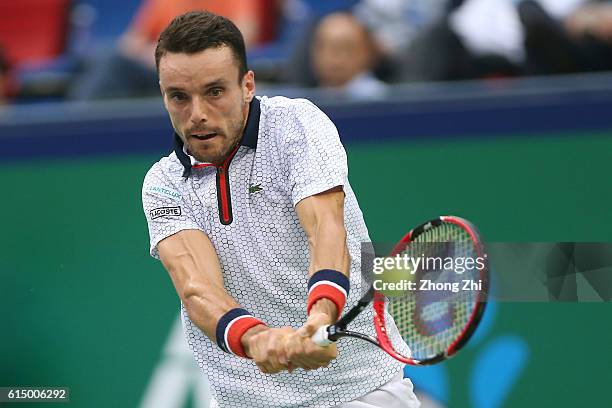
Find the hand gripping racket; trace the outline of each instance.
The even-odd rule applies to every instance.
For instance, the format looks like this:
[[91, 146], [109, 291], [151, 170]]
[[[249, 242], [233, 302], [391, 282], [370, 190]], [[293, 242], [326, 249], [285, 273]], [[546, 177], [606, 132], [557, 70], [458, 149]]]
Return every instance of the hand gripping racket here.
[[[488, 264], [479, 235], [475, 227], [468, 221], [455, 216], [442, 216], [414, 228], [397, 244], [391, 253], [391, 257], [411, 257], [421, 262], [418, 267], [414, 267], [408, 274], [411, 287], [392, 291], [392, 296], [381, 287], [381, 282], [374, 281], [360, 301], [333, 325], [321, 327], [312, 338], [317, 345], [326, 346], [344, 337], [358, 338], [374, 344], [399, 361], [412, 365], [428, 365], [446, 360], [462, 348], [473, 334], [481, 319], [486, 303], [488, 287]], [[347, 326], [373, 301], [375, 337], [348, 330]], [[394, 324], [385, 317], [385, 308], [393, 320], [400, 334], [387, 330]], [[410, 351], [402, 352], [405, 348], [402, 339], [409, 347]]]

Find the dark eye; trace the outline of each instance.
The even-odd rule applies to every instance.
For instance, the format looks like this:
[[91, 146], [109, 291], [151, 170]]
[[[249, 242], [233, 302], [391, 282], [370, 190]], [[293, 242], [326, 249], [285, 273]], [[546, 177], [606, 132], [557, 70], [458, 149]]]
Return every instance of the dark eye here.
[[221, 88], [212, 88], [209, 92], [209, 94], [213, 97], [219, 97], [222, 95], [223, 91], [223, 89]]
[[186, 100], [187, 98], [187, 96], [183, 93], [179, 92], [175, 92], [170, 94], [170, 99], [177, 102], [182, 102]]

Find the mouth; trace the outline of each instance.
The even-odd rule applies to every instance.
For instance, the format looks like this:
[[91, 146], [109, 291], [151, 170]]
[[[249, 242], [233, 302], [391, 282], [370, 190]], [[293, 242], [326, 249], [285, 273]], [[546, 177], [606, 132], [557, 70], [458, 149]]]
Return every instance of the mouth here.
[[203, 141], [212, 139], [218, 135], [216, 132], [212, 132], [208, 133], [194, 133], [190, 134], [190, 137]]

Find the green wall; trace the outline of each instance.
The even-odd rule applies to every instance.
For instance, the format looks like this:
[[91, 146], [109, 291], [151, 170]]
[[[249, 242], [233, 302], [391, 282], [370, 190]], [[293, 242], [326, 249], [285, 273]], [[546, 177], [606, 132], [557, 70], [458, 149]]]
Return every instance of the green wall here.
[[[0, 165], [2, 228], [0, 248], [0, 386], [69, 385], [73, 407], [137, 406], [159, 360], [180, 304], [161, 265], [149, 257], [147, 230], [139, 199], [143, 176], [157, 156], [89, 158], [59, 161], [46, 160]], [[440, 214], [457, 214], [473, 221], [489, 241], [611, 241], [612, 184], [610, 180], [612, 157], [612, 133], [574, 134], [448, 141], [347, 145], [351, 179], [374, 241], [395, 241], [415, 224]], [[501, 406], [582, 406], [587, 401], [598, 407], [611, 400], [606, 390], [612, 365], [610, 303], [574, 304], [500, 303], [492, 328], [481, 345], [501, 334], [516, 334], [529, 345], [529, 360]], [[445, 364], [450, 377], [449, 406], [473, 406], [467, 376], [479, 352], [478, 347], [472, 347]]]

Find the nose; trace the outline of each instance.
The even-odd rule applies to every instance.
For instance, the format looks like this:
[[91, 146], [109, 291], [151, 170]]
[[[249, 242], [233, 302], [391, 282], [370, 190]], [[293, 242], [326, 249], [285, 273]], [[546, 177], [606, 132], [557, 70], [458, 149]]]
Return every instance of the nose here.
[[207, 109], [204, 99], [198, 96], [197, 96], [192, 99], [191, 119], [190, 119], [193, 124], [205, 123], [207, 120]]

